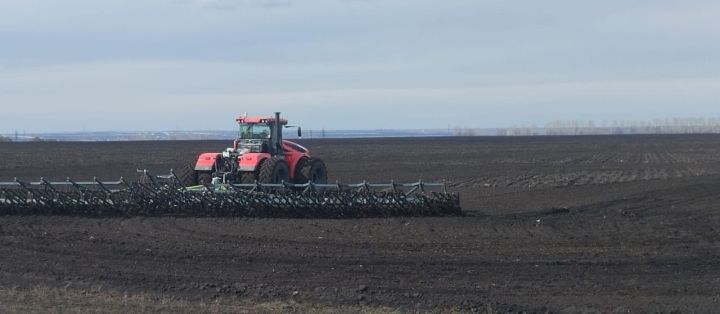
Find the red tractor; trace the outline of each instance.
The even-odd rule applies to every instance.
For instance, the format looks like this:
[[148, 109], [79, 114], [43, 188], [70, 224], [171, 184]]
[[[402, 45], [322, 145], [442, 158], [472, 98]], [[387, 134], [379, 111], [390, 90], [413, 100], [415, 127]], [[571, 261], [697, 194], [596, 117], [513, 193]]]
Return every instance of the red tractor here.
[[[249, 184], [257, 182], [266, 184], [287, 183], [303, 184], [310, 181], [321, 184], [327, 183], [327, 170], [323, 160], [311, 157], [309, 150], [299, 144], [283, 139], [283, 129], [293, 127], [288, 125], [288, 120], [279, 118], [281, 113], [277, 112], [274, 116], [242, 116], [236, 119], [239, 125], [239, 135], [232, 147], [221, 153], [202, 153], [195, 164], [195, 180], [198, 184], [207, 185], [220, 183], [235, 184]], [[301, 128], [297, 127], [298, 131], [298, 138], [302, 136]]]

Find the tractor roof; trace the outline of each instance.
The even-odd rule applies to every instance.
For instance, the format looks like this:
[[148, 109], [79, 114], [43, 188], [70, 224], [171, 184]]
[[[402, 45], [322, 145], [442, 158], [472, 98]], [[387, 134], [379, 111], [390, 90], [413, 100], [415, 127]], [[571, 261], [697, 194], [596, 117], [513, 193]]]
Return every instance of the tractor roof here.
[[[275, 117], [271, 116], [240, 116], [235, 120], [239, 123], [261, 123], [274, 124], [275, 122]], [[285, 119], [280, 118], [281, 125], [287, 125], [289, 122]]]

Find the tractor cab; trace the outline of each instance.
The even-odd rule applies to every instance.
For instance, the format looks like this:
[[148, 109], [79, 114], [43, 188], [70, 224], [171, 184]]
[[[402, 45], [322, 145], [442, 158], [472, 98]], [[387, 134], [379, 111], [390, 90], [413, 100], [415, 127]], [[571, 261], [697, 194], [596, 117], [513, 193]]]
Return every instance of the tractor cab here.
[[241, 154], [252, 153], [269, 153], [270, 141], [272, 135], [272, 127], [267, 124], [247, 124], [241, 123], [238, 137], [235, 142], [234, 150]]
[[241, 155], [249, 153], [269, 153], [273, 155], [282, 154], [281, 150], [276, 150], [278, 141], [282, 136], [277, 134], [282, 131], [282, 127], [289, 123], [284, 119], [280, 119], [280, 128], [275, 127], [276, 121], [275, 117], [254, 117], [242, 116], [235, 120], [239, 123], [239, 134], [232, 149]]

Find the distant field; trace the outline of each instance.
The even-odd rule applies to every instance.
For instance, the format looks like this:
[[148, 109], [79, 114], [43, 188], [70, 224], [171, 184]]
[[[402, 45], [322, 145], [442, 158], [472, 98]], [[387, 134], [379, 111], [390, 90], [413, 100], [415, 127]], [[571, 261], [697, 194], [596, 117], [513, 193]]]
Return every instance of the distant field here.
[[[454, 191], [460, 192], [466, 217], [332, 220], [300, 219], [136, 218], [0, 217], [0, 310], [32, 311], [52, 305], [67, 309], [174, 310], [179, 308], [242, 311], [302, 311], [384, 312], [394, 310], [480, 311], [627, 312], [714, 312], [720, 300], [720, 135], [666, 135], [662, 136], [513, 137], [480, 137], [304, 140], [300, 142], [326, 160], [332, 181], [386, 181], [447, 180]], [[161, 142], [61, 143], [0, 143], [0, 180], [76, 177], [110, 179], [135, 176], [136, 168], [161, 173], [186, 166], [200, 151], [220, 151], [230, 144], [225, 141], [169, 141]]]

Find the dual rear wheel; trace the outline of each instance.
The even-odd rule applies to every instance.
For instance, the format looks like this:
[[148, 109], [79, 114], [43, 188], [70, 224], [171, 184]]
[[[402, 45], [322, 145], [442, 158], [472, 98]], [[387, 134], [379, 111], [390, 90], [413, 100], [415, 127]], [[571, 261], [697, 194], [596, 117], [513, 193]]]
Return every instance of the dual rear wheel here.
[[[327, 169], [325, 164], [322, 160], [315, 158], [301, 158], [295, 168], [295, 171], [292, 182], [296, 184], [304, 184], [310, 182], [321, 184], [326, 184], [328, 180], [327, 177]], [[266, 183], [275, 184], [283, 182], [291, 182], [290, 177], [290, 169], [284, 158], [277, 156], [269, 159], [262, 164], [259, 172], [258, 179], [260, 183]]]
[[[251, 172], [241, 174], [240, 179], [240, 183], [245, 184], [253, 184], [257, 181], [266, 184], [277, 184], [283, 182], [290, 183], [290, 167], [283, 157], [278, 156], [268, 159], [262, 163], [257, 173]], [[327, 169], [325, 164], [322, 160], [315, 158], [302, 158], [298, 163], [296, 167], [293, 183], [300, 184], [311, 182], [319, 184], [326, 184], [328, 180], [327, 177]], [[208, 185], [212, 183], [212, 173], [208, 171], [191, 171], [183, 180], [186, 186], [195, 185]]]
[[325, 163], [321, 159], [313, 158], [304, 159], [299, 160], [296, 170], [295, 183], [300, 184], [304, 184], [310, 182], [320, 184], [327, 184], [327, 169]]
[[205, 171], [195, 171], [195, 164], [193, 163], [180, 170], [177, 174], [181, 184], [187, 187], [199, 185], [206, 185], [212, 183], [212, 173]]
[[269, 159], [262, 163], [258, 176], [258, 180], [260, 183], [271, 184], [275, 184], [285, 182], [290, 182], [290, 171], [288, 165], [283, 156], [276, 156]]

